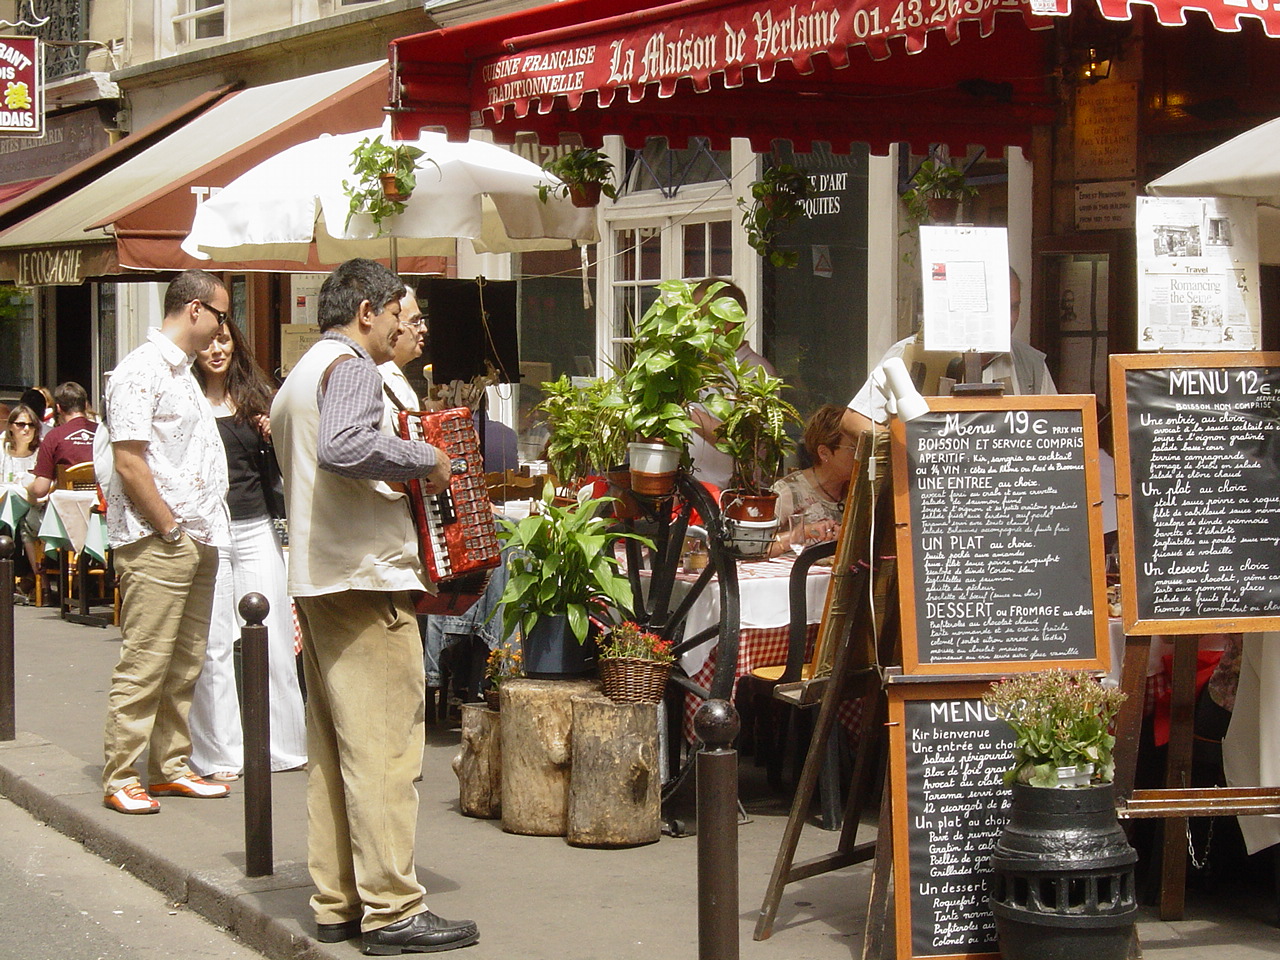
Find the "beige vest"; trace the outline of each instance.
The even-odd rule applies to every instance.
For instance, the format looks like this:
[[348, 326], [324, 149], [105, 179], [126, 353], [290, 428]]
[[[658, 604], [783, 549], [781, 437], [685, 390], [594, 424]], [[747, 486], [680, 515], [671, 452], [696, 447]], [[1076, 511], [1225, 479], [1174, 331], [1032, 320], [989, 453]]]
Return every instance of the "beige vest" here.
[[[418, 554], [417, 536], [405, 496], [376, 481], [347, 478], [317, 467], [319, 412], [317, 395], [321, 376], [338, 356], [356, 354], [348, 344], [326, 338], [313, 345], [287, 377], [271, 408], [272, 435], [283, 476], [290, 535], [288, 590], [291, 596], [317, 596], [348, 590], [396, 591], [425, 589], [425, 580]], [[380, 429], [389, 432], [386, 416]]]

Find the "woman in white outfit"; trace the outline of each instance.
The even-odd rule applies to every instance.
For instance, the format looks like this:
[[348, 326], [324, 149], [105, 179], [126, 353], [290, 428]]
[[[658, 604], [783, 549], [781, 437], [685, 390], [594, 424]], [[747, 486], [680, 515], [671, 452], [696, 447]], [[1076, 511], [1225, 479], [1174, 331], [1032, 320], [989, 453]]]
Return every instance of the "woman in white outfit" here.
[[189, 720], [192, 738], [191, 768], [213, 780], [236, 780], [243, 769], [243, 738], [233, 661], [234, 644], [244, 623], [237, 610], [241, 597], [256, 590], [268, 599], [271, 770], [295, 769], [307, 763], [303, 704], [296, 669], [295, 636], [283, 552], [272, 522], [271, 497], [280, 476], [270, 449], [268, 417], [273, 390], [251, 356], [235, 323], [227, 322], [207, 349], [198, 354], [193, 370], [215, 414], [228, 461], [232, 546], [221, 551], [205, 665], [195, 688]]

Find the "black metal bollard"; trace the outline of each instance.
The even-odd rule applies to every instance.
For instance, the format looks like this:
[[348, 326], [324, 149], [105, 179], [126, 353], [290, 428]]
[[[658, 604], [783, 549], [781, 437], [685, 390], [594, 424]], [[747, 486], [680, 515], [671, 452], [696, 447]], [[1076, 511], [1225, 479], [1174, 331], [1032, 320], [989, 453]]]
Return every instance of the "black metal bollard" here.
[[259, 593], [253, 592], [244, 595], [239, 604], [240, 615], [246, 621], [239, 642], [243, 675], [241, 713], [244, 736], [244, 803], [246, 874], [250, 877], [271, 875], [273, 871], [272, 808], [270, 761], [268, 630], [263, 623], [270, 609], [267, 599]]
[[737, 771], [737, 753], [730, 745], [739, 732], [740, 722], [735, 708], [725, 700], [707, 700], [698, 710], [694, 719], [694, 731], [703, 744], [696, 757], [699, 947], [699, 960], [739, 960], [738, 922], [739, 900]]
[[8, 536], [0, 535], [0, 741], [13, 741], [16, 737], [14, 629], [14, 577], [12, 557], [16, 542]]

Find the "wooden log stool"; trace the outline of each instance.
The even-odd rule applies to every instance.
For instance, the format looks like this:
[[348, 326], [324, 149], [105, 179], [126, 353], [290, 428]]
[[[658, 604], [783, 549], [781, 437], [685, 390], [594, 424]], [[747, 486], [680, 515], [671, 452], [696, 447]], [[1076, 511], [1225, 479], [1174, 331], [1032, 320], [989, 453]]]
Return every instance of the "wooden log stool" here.
[[566, 841], [571, 845], [597, 847], [626, 847], [656, 842], [661, 836], [659, 748], [657, 703], [616, 703], [604, 696], [573, 696], [572, 701], [571, 763]]
[[539, 836], [564, 836], [566, 832], [572, 714], [571, 700], [576, 695], [587, 695], [599, 692], [599, 681], [573, 680], [544, 680], [524, 678], [503, 683], [501, 687], [501, 812], [503, 829], [510, 833]]
[[501, 814], [501, 761], [500, 714], [483, 703], [462, 704], [461, 713], [461, 750], [452, 762], [452, 767], [459, 780], [459, 797], [461, 813], [466, 816], [496, 820]]

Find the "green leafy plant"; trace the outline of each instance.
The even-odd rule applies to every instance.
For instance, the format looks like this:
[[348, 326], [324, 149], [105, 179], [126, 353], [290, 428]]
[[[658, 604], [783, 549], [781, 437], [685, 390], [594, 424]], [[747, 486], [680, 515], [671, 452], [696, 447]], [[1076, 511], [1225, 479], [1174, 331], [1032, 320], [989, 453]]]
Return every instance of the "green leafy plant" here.
[[780, 396], [786, 385], [782, 379], [771, 375], [761, 366], [740, 366], [735, 359], [731, 364], [727, 387], [722, 392], [706, 401], [707, 410], [722, 422], [716, 431], [716, 447], [733, 459], [731, 487], [750, 495], [764, 495], [783, 473], [785, 457], [796, 445], [786, 431], [787, 424], [802, 424], [803, 420], [796, 408]]
[[696, 301], [693, 295], [696, 284], [686, 281], [665, 281], [657, 285], [661, 293], [637, 324], [633, 341], [634, 361], [619, 379], [619, 390], [613, 402], [623, 407], [626, 425], [636, 439], [683, 447], [695, 429], [688, 409], [725, 385], [725, 364], [729, 363], [742, 340], [744, 315], [739, 304], [727, 297], [716, 298], [715, 290]]
[[812, 185], [807, 173], [790, 164], [780, 163], [767, 168], [760, 179], [750, 185], [751, 199], [738, 198], [737, 204], [743, 211], [742, 223], [750, 245], [762, 257], [766, 257], [775, 267], [791, 269], [798, 265], [799, 255], [797, 251], [781, 251], [775, 248], [780, 229], [804, 216], [803, 202], [812, 196]]
[[662, 663], [670, 663], [674, 660], [671, 641], [663, 639], [657, 634], [646, 631], [633, 621], [625, 621], [614, 626], [609, 632], [600, 645], [600, 656], [604, 658], [631, 658], [647, 660]]
[[[352, 172], [354, 180], [343, 180], [343, 188], [350, 201], [346, 225], [350, 224], [351, 218], [360, 213], [367, 213], [381, 232], [381, 224], [385, 219], [404, 212], [406, 200], [416, 188], [418, 163], [425, 155], [424, 151], [407, 143], [385, 144], [380, 134], [372, 138], [363, 138], [352, 153]], [[384, 177], [392, 178], [396, 194], [403, 196], [404, 200], [388, 198], [383, 182]]]
[[922, 162], [909, 182], [908, 188], [901, 196], [906, 205], [909, 218], [918, 226], [931, 218], [930, 201], [945, 200], [960, 202], [977, 195], [977, 188], [967, 183], [963, 171], [944, 160], [931, 157]]
[[553, 486], [547, 482], [541, 500], [535, 503], [537, 511], [516, 523], [503, 520], [498, 535], [505, 547], [511, 548], [508, 581], [500, 600], [504, 633], [510, 634], [518, 625], [526, 632], [541, 618], [566, 615], [571, 631], [580, 643], [585, 640], [591, 615], [610, 621], [627, 615], [633, 599], [629, 580], [619, 573], [613, 545], [620, 539], [634, 539], [652, 547], [646, 538], [610, 528], [611, 521], [602, 516], [601, 507], [614, 498], [582, 499], [567, 506], [556, 506]]
[[568, 196], [573, 188], [598, 184], [602, 194], [616, 200], [617, 191], [613, 184], [613, 166], [607, 155], [595, 148], [582, 147], [545, 163], [543, 169], [560, 180], [560, 184], [539, 184], [538, 191], [540, 200], [545, 203], [552, 196]]
[[1005, 783], [1019, 782], [1042, 787], [1056, 787], [1058, 783], [1057, 768], [1094, 764], [1093, 781], [1110, 782], [1114, 775], [1113, 749], [1116, 740], [1108, 730], [1126, 695], [1117, 689], [1104, 686], [1086, 671], [1053, 670], [1021, 674], [995, 684], [983, 697], [984, 703], [1013, 729], [1016, 739], [1013, 767], [1004, 774]]
[[545, 399], [536, 408], [545, 420], [549, 433], [546, 456], [551, 469], [562, 484], [572, 484], [593, 472], [599, 472], [625, 462], [628, 436], [623, 407], [616, 400], [618, 384], [615, 378], [594, 378], [582, 387], [563, 374], [558, 380], [540, 384]]

